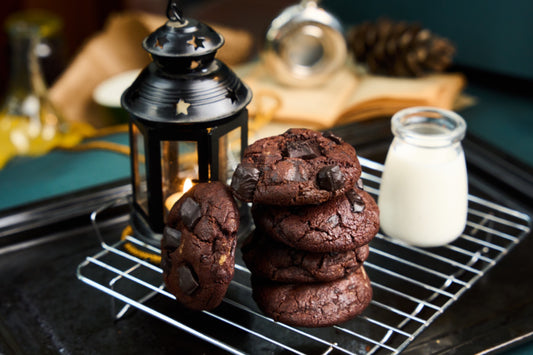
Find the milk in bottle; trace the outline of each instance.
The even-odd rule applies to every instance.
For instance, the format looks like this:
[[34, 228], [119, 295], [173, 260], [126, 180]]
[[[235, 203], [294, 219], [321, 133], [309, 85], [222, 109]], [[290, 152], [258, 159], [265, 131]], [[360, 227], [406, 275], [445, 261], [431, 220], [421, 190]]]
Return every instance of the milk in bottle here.
[[463, 232], [466, 223], [468, 194], [466, 164], [460, 141], [464, 137], [466, 125], [463, 119], [453, 112], [434, 108], [422, 107], [415, 107], [398, 112], [391, 121], [392, 130], [395, 136], [387, 154], [378, 201], [381, 227], [385, 234], [416, 246], [427, 247], [439, 246], [452, 242]]

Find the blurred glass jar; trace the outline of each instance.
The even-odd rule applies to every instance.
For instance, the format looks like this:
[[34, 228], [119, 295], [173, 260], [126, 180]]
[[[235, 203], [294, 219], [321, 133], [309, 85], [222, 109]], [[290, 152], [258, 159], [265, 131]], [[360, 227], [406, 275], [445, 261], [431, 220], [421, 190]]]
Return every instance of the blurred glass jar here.
[[263, 57], [267, 67], [278, 81], [288, 86], [307, 87], [319, 85], [331, 78], [331, 74], [345, 64], [347, 52], [342, 26], [338, 19], [318, 5], [319, 0], [301, 0], [299, 4], [291, 6], [282, 11], [272, 22], [267, 31]]
[[414, 107], [397, 112], [390, 121], [394, 138], [388, 152], [382, 177], [378, 203], [380, 210], [380, 222], [382, 230], [388, 235], [413, 245], [424, 247], [432, 247], [444, 245], [451, 242], [461, 235], [465, 227], [467, 216], [468, 192], [467, 173], [464, 154], [461, 142], [465, 135], [466, 124], [463, 118], [454, 112], [430, 107]]
[[[16, 155], [38, 155], [46, 152], [54, 146], [58, 136], [64, 128], [62, 119], [48, 97], [47, 84], [57, 76], [63, 63], [62, 40], [62, 21], [55, 15], [42, 11], [32, 10], [13, 14], [6, 20], [5, 27], [8, 35], [10, 54], [10, 75], [5, 99], [0, 111], [0, 148], [3, 155], [9, 154]], [[42, 67], [47, 69], [47, 77]]]

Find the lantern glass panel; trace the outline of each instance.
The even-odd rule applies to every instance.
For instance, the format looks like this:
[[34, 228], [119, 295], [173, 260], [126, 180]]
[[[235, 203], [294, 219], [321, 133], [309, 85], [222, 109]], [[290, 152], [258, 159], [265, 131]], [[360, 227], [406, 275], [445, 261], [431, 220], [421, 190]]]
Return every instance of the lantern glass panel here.
[[219, 181], [228, 183], [234, 171], [241, 159], [241, 127], [237, 127], [223, 136], [219, 140], [219, 153], [218, 162], [219, 166], [218, 177]]
[[145, 147], [144, 136], [136, 125], [132, 123], [132, 140], [131, 147], [132, 151], [134, 194], [137, 205], [141, 207], [145, 214], [148, 214], [148, 196], [146, 167], [145, 152]]
[[[186, 189], [190, 187], [190, 183], [198, 180], [198, 144], [194, 141], [162, 141], [161, 144], [162, 193], [163, 199], [164, 220], [166, 223], [166, 218], [173, 205], [181, 196]], [[189, 180], [186, 184], [187, 179]]]

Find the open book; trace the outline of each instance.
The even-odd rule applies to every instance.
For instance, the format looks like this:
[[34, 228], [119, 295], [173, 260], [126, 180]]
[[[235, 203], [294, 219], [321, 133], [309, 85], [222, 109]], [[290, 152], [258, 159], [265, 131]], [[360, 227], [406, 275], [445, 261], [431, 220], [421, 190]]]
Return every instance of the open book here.
[[309, 88], [296, 88], [284, 86], [276, 81], [260, 63], [255, 63], [244, 72], [240, 73], [242, 80], [249, 85], [255, 95], [248, 109], [252, 117], [264, 111], [268, 111], [268, 106], [275, 106], [271, 113], [272, 122], [284, 125], [323, 129], [354, 121], [377, 117], [390, 116], [401, 109], [413, 106], [434, 106], [452, 110], [455, 101], [466, 81], [461, 74], [435, 74], [420, 78], [397, 78], [357, 73], [354, 69], [346, 67], [334, 74], [328, 82], [321, 86]]

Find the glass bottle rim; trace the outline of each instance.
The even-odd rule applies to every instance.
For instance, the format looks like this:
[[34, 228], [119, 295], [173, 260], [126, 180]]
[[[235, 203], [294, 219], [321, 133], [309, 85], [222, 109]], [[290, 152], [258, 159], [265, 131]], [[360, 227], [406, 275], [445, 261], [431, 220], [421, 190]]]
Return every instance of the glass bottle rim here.
[[466, 131], [466, 122], [460, 115], [452, 111], [435, 107], [423, 106], [418, 106], [401, 110], [394, 114], [391, 120], [391, 129], [394, 136], [399, 138], [410, 144], [422, 147], [433, 148], [438, 148], [452, 145], [459, 142], [464, 138]]

